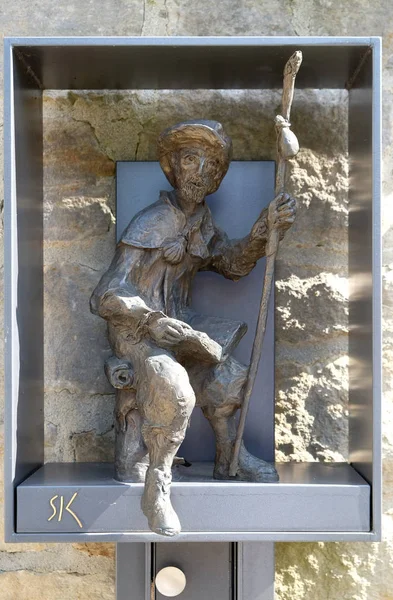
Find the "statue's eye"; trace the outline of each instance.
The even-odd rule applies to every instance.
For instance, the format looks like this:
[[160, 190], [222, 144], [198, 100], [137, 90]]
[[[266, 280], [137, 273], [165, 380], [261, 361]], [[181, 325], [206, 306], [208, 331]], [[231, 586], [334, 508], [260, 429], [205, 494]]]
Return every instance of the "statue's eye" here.
[[193, 155], [186, 155], [183, 159], [186, 164], [191, 164], [195, 162], [195, 158], [197, 158]]
[[209, 167], [212, 168], [216, 168], [219, 164], [219, 160], [215, 159], [209, 159], [208, 164]]

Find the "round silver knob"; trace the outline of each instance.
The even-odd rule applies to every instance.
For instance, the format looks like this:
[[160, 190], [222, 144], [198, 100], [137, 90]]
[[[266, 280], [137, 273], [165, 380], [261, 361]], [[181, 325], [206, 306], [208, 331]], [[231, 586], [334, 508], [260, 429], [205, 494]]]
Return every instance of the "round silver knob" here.
[[167, 597], [175, 597], [181, 594], [184, 590], [186, 586], [186, 578], [184, 573], [177, 567], [170, 566], [162, 569], [156, 574], [155, 583], [156, 587], [160, 594]]

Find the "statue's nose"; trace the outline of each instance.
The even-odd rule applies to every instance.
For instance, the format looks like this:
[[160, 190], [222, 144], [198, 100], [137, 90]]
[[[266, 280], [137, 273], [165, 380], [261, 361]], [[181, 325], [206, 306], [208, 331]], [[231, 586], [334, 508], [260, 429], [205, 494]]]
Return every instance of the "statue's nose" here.
[[202, 174], [205, 161], [205, 158], [203, 157], [200, 158], [198, 173], [201, 174]]

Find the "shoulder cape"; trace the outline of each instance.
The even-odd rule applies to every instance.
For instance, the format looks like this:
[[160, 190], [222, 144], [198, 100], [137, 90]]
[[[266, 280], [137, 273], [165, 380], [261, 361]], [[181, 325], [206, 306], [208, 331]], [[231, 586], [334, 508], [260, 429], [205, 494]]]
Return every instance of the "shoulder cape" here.
[[[139, 248], [150, 249], [156, 249], [162, 247], [165, 240], [177, 238], [183, 234], [187, 228], [187, 221], [185, 215], [171, 203], [167, 196], [167, 192], [161, 192], [159, 200], [136, 214], [123, 233], [120, 242], [126, 244]], [[215, 229], [209, 209], [206, 206], [206, 211], [202, 219], [199, 230], [188, 244], [190, 253], [206, 258], [208, 254], [207, 246], [215, 234]]]
[[159, 200], [136, 214], [123, 233], [120, 242], [140, 248], [152, 249], [161, 247], [164, 241], [169, 238], [173, 238], [180, 234], [186, 225], [186, 220], [184, 215], [171, 204], [167, 197], [165, 192], [161, 192]]

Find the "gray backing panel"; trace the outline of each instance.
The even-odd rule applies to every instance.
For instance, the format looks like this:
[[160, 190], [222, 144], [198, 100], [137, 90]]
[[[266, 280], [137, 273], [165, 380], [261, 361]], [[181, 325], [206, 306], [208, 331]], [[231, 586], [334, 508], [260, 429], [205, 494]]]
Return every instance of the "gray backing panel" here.
[[42, 463], [44, 454], [43, 421], [43, 270], [42, 235], [43, 231], [42, 214], [42, 93], [18, 59], [13, 61], [6, 46], [5, 113], [6, 126], [5, 137], [5, 277], [6, 399], [6, 470], [5, 477], [7, 514], [6, 519], [7, 537], [14, 528], [12, 505], [14, 501], [13, 487]]
[[236, 600], [274, 600], [275, 557], [274, 547], [274, 543], [251, 543], [241, 542], [237, 544], [238, 560], [238, 591]]
[[[178, 597], [182, 600], [230, 600], [231, 596], [232, 571], [231, 556], [231, 543], [177, 543], [169, 544], [157, 543], [156, 548], [156, 574], [163, 568], [169, 566], [176, 566], [183, 571], [187, 581], [185, 591]], [[165, 597], [156, 590], [156, 600], [164, 600]], [[249, 600], [254, 600], [251, 596]]]
[[293, 37], [185, 37], [149, 38], [131, 37], [121, 38], [11, 38], [13, 44], [19, 48], [45, 88], [54, 89], [221, 89], [262, 89], [282, 87], [282, 73], [285, 62], [295, 50], [303, 50], [304, 60], [296, 82], [297, 88], [343, 88], [356, 67], [362, 55], [373, 38]]
[[[275, 165], [273, 161], [243, 162], [233, 161], [218, 191], [207, 198], [214, 220], [232, 238], [240, 238], [247, 235], [261, 211], [274, 197], [274, 185]], [[234, 356], [244, 364], [249, 362], [263, 285], [265, 259], [261, 259], [250, 275], [234, 283], [215, 273], [202, 272], [197, 274], [192, 291], [192, 307], [200, 314], [220, 316], [248, 323], [248, 331], [234, 352]], [[274, 296], [272, 292], [269, 308], [269, 315], [261, 360], [251, 400], [244, 440], [249, 450], [267, 460], [274, 460], [274, 335], [273, 316]], [[157, 201], [159, 189], [171, 189], [157, 162], [117, 162], [117, 235], [118, 239], [132, 217], [144, 207]], [[210, 427], [199, 409], [195, 409], [191, 419], [191, 425], [179, 453], [191, 461], [198, 460], [214, 460], [215, 448], [214, 437]]]
[[349, 320], [350, 326], [349, 343], [350, 365], [350, 405], [349, 438], [350, 460], [358, 471], [373, 485], [373, 529], [380, 531], [381, 497], [381, 417], [380, 413], [381, 395], [381, 230], [380, 218], [381, 174], [380, 122], [381, 116], [380, 93], [380, 44], [376, 44], [362, 67], [349, 94], [349, 136], [350, 168], [349, 257], [350, 301]]
[[[193, 533], [196, 540], [207, 533], [230, 533], [236, 541], [238, 534], [256, 532], [340, 532], [366, 532], [370, 529], [369, 514], [370, 488], [350, 465], [336, 463], [278, 464], [280, 483], [262, 484], [239, 482], [220, 482], [212, 480], [212, 465], [200, 463], [189, 469], [179, 468], [183, 479], [172, 484], [172, 501], [182, 523], [184, 533]], [[132, 532], [149, 535], [146, 520], [139, 507], [144, 484], [121, 484], [113, 479], [113, 465], [81, 463], [57, 464], [53, 463], [44, 466], [18, 487], [18, 532], [69, 533], [97, 532]], [[71, 507], [81, 522], [81, 528], [74, 517], [64, 508], [75, 494]], [[58, 497], [53, 501], [56, 511], [51, 507], [50, 499]], [[59, 508], [63, 496], [63, 513]], [[55, 517], [49, 520], [55, 511]]]

